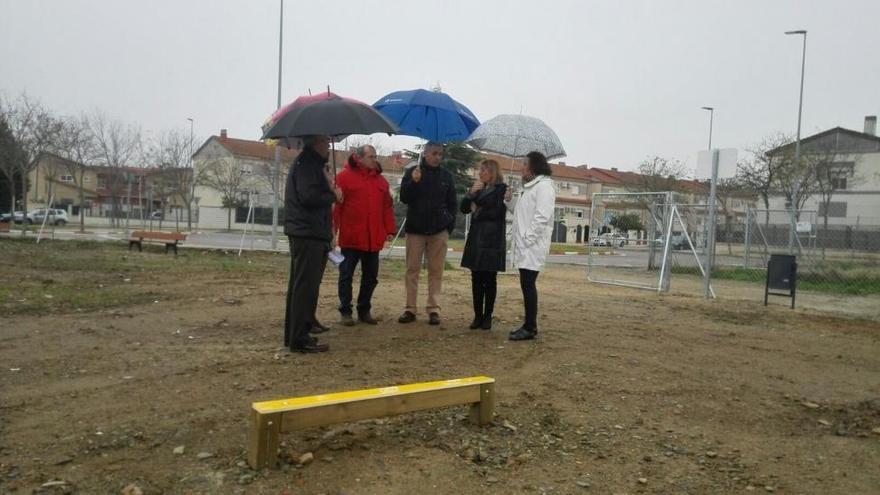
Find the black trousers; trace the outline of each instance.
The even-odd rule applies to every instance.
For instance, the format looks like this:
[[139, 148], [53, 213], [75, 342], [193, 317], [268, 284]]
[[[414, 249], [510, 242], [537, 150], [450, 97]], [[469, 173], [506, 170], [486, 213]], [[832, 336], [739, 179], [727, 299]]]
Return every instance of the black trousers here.
[[291, 253], [291, 266], [286, 304], [284, 338], [285, 346], [294, 347], [304, 345], [310, 341], [309, 330], [312, 326], [318, 303], [320, 284], [325, 270], [329, 245], [328, 241], [289, 237]]
[[538, 297], [536, 286], [536, 282], [539, 272], [526, 269], [519, 269], [520, 275], [520, 284], [523, 295], [525, 311], [525, 318], [523, 327], [532, 331], [537, 331], [537, 319]]
[[472, 271], [471, 273], [473, 304], [474, 313], [477, 318], [491, 317], [494, 310], [494, 306], [497, 294], [497, 272], [493, 271]]
[[378, 282], [379, 260], [379, 252], [372, 252], [343, 248], [341, 252], [345, 259], [339, 266], [338, 293], [340, 303], [339, 310], [342, 315], [352, 315], [352, 283], [357, 264], [361, 263], [361, 279], [357, 302], [357, 312], [362, 315], [369, 313], [371, 308], [371, 299]]

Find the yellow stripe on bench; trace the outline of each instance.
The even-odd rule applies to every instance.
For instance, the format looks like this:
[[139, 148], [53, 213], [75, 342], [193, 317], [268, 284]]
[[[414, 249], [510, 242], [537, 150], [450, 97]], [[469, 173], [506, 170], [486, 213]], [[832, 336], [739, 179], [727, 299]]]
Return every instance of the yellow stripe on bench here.
[[471, 404], [470, 418], [473, 423], [483, 425], [491, 422], [494, 408], [494, 378], [482, 376], [420, 383], [287, 399], [252, 403], [248, 460], [252, 468], [275, 467], [280, 433], [339, 423], [462, 404]]

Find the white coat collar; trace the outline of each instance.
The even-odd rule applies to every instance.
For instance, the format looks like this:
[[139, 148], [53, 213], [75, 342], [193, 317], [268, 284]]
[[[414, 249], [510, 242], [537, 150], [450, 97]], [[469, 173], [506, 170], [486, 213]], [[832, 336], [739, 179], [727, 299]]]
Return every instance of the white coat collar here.
[[542, 181], [546, 180], [550, 180], [552, 179], [548, 176], [544, 175], [539, 175], [533, 179], [529, 182], [523, 185], [524, 188], [530, 188]]

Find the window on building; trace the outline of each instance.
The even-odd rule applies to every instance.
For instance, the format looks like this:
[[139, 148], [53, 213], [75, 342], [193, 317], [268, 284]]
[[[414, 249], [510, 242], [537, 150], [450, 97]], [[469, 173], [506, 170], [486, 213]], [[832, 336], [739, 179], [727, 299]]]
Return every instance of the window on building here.
[[826, 217], [826, 210], [828, 218], [845, 218], [847, 213], [847, 202], [832, 202], [834, 201], [826, 203], [820, 203], [818, 211], [818, 215], [821, 217]]
[[826, 171], [827, 183], [835, 190], [845, 190], [847, 187], [847, 179], [853, 177], [855, 165], [855, 162], [835, 162], [825, 165], [822, 171]]
[[100, 189], [105, 189], [109, 186], [108, 185], [107, 177], [103, 175], [99, 175], [97, 179], [97, 187]]
[[581, 194], [580, 187], [576, 185], [572, 185], [574, 186], [571, 186], [571, 193], [574, 195], [579, 195]]
[[60, 183], [61, 182], [67, 183], [71, 183], [75, 180], [74, 179], [72, 175], [61, 175], [59, 178]]

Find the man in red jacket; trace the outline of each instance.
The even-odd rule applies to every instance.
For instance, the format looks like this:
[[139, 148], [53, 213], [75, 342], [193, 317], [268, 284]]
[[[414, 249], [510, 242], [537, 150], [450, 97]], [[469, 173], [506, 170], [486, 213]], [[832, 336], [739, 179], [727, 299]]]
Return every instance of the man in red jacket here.
[[337, 244], [341, 249], [344, 259], [339, 267], [338, 292], [340, 303], [341, 323], [349, 327], [355, 324], [352, 314], [352, 282], [355, 269], [360, 261], [362, 271], [360, 287], [357, 301], [358, 321], [374, 325], [378, 323], [370, 313], [372, 295], [378, 283], [379, 253], [387, 240], [392, 238], [396, 231], [392, 200], [389, 190], [389, 184], [381, 174], [382, 170], [378, 162], [375, 148], [369, 145], [359, 146], [349, 158], [342, 172], [337, 175], [336, 182], [338, 188], [342, 190], [342, 201], [336, 204], [333, 213], [334, 230], [338, 233]]

